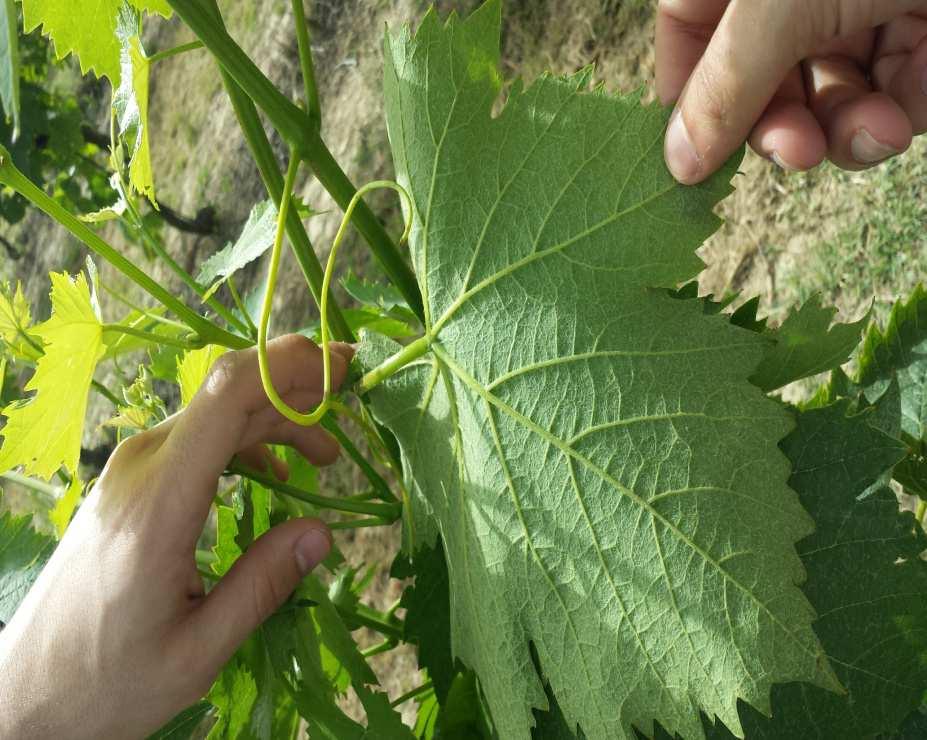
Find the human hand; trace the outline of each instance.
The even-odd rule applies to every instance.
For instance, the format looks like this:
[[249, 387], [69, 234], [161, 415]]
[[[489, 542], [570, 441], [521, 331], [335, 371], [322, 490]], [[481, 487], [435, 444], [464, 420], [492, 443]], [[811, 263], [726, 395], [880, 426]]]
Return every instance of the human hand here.
[[865, 169], [907, 149], [913, 136], [927, 131], [927, 0], [660, 0], [656, 40], [658, 96], [665, 105], [679, 99], [665, 139], [665, 156], [670, 170], [681, 183], [694, 184], [711, 175], [746, 140], [761, 155], [790, 170], [808, 170], [827, 158], [848, 171]]
[[[221, 476], [233, 454], [262, 470], [269, 458], [264, 443], [290, 444], [315, 464], [330, 464], [338, 455], [338, 444], [319, 427], [300, 427], [284, 419], [269, 403], [260, 382], [257, 352], [251, 350], [223, 355], [188, 408], [151, 430], [129, 438], [116, 449], [43, 572], [0, 637], [0, 737], [21, 739], [58, 737], [79, 738], [145, 737], [205, 694], [228, 659], [255, 628], [281, 606], [305, 574], [323, 560], [331, 546], [331, 534], [321, 521], [296, 518], [276, 527], [257, 540], [206, 596], [194, 561], [195, 549]], [[306, 338], [294, 335], [278, 339], [268, 346], [272, 380], [288, 404], [303, 409], [318, 405], [322, 394], [322, 352]], [[342, 383], [353, 351], [348, 345], [332, 344], [332, 386]]]

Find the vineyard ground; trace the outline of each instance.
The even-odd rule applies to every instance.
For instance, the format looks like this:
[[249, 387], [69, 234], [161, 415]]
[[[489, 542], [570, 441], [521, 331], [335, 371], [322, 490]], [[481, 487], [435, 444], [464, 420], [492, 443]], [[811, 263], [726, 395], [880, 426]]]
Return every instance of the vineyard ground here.
[[[708, 268], [701, 278], [703, 292], [743, 291], [746, 297], [758, 294], [774, 320], [789, 306], [819, 290], [845, 321], [861, 316], [874, 295], [878, 314], [883, 316], [890, 301], [907, 292], [927, 274], [927, 141], [920, 141], [908, 156], [867, 173], [846, 174], [828, 166], [806, 175], [786, 174], [749, 153], [736, 183], [738, 191], [722, 208], [727, 224], [701, 251]], [[195, 52], [158, 65], [152, 81], [151, 123], [154, 172], [159, 196], [186, 214], [212, 204], [222, 231], [215, 237], [195, 237], [165, 230], [169, 250], [191, 269], [239, 230], [253, 204], [264, 197], [263, 187], [248, 157], [214, 64], [205, 52]], [[357, 184], [391, 174], [380, 93], [381, 41], [384, 24], [419, 16], [427, 4], [419, 0], [313, 0], [314, 47], [324, 109], [324, 134], [333, 152]], [[596, 77], [613, 89], [631, 90], [654, 76], [652, 3], [609, 0], [508, 0], [504, 42], [505, 69], [509, 76], [519, 73], [529, 80], [546, 68], [565, 73], [595, 59]], [[296, 93], [300, 84], [287, 0], [263, 3], [235, 0], [221, 3], [233, 35], [275, 81]], [[22, 279], [39, 314], [47, 310], [45, 273], [52, 269], [79, 269], [84, 256], [76, 243], [43, 217], [32, 213], [23, 224], [3, 235], [15, 243], [41, 245], [38, 259], [4, 264], [5, 277]], [[275, 332], [299, 328], [315, 314], [294, 261], [287, 261], [275, 297]], [[339, 542], [350, 559], [383, 563], [398, 545], [398, 531], [376, 529], [339, 534]], [[414, 656], [396, 650], [375, 666], [392, 696], [418, 684]], [[189, 40], [178, 23], [150, 23], [147, 46], [152, 52]], [[334, 493], [351, 491], [362, 484], [351, 466], [344, 462], [327, 471], [322, 484]], [[332, 213], [311, 219], [308, 231], [323, 258], [339, 219]], [[376, 575], [368, 597], [382, 609], [399, 594], [384, 569]], [[369, 253], [355, 240], [343, 250], [342, 266], [361, 274], [369, 272]], [[377, 195], [371, 200], [394, 234], [399, 232], [398, 214], [390, 195]], [[320, 186], [308, 179], [299, 191], [317, 210], [335, 210]], [[100, 443], [98, 427], [110, 409], [92, 399], [89, 447]], [[477, 4], [475, 0], [440, 0], [441, 9], [465, 12]], [[252, 271], [243, 288], [251, 289], [261, 277]], [[25, 506], [20, 499], [9, 495], [5, 505]], [[106, 122], [105, 100], [101, 99], [101, 122]], [[104, 279], [120, 282], [104, 267]], [[787, 391], [798, 396], [810, 384]], [[157, 277], [173, 285], [168, 274]], [[108, 236], [121, 244], [119, 233]], [[282, 160], [285, 149], [276, 142]]]

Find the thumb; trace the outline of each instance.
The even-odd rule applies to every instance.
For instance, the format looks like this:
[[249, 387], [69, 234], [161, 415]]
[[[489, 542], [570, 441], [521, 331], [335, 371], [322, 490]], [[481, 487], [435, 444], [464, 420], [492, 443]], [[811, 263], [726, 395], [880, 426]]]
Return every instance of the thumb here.
[[795, 42], [796, 30], [794, 14], [788, 7], [799, 5], [792, 2], [767, 3], [735, 2], [729, 5], [704, 54], [693, 71], [670, 120], [665, 141], [665, 156], [668, 167], [675, 178], [686, 185], [698, 183], [720, 168], [730, 155], [741, 146], [791, 70], [803, 55]]
[[250, 634], [277, 610], [286, 601], [305, 575], [315, 568], [328, 554], [332, 546], [331, 533], [323, 522], [313, 519], [294, 519], [274, 527], [255, 541], [191, 614], [183, 628], [187, 631], [183, 643], [195, 645], [213, 672], [218, 672]]

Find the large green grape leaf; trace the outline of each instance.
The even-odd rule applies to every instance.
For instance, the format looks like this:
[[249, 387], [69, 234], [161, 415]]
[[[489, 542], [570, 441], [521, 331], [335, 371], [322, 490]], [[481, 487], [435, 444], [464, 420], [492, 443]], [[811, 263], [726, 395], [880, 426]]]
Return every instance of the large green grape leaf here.
[[[847, 694], [840, 695], [798, 682], [773, 688], [773, 717], [768, 718], [742, 705], [741, 715], [747, 739], [813, 738], [851, 740], [894, 731], [921, 702], [927, 681], [927, 564], [920, 556], [927, 545], [927, 538], [910, 513], [900, 513], [894, 492], [884, 486], [864, 497], [862, 493], [906, 453], [905, 445], [871, 426], [872, 411], [848, 416], [851, 403], [848, 399], [830, 406], [799, 413], [797, 428], [782, 444], [795, 469], [790, 482], [815, 520], [817, 530], [797, 546], [809, 576], [803, 589], [820, 616], [814, 627]], [[731, 739], [731, 734], [719, 728], [711, 736]]]
[[[24, 31], [28, 33], [41, 25], [44, 34], [50, 37], [54, 43], [56, 55], [60, 60], [73, 52], [79, 59], [81, 71], [84, 75], [92, 70], [98, 77], [108, 77], [115, 89], [120, 85], [120, 43], [116, 33], [119, 14], [125, 0], [82, 0], [77, 7], [73, 0], [22, 0], [23, 10]], [[172, 14], [167, 0], [128, 0], [135, 8], [168, 17]]]
[[[700, 708], [739, 731], [737, 697], [767, 712], [771, 683], [800, 679], [839, 689], [811, 627], [813, 613], [798, 585], [805, 575], [794, 546], [813, 526], [786, 482], [790, 467], [776, 444], [792, 426], [785, 411], [748, 382], [768, 342], [663, 290], [693, 278], [703, 265], [693, 252], [719, 225], [711, 209], [727, 193], [736, 162], [702, 186], [684, 189], [671, 178], [661, 158], [666, 111], [587, 88], [588, 71], [567, 79], [542, 78], [526, 89], [516, 84], [498, 116], [500, 3], [493, 0], [464, 21], [452, 17], [444, 27], [432, 11], [414, 37], [408, 29], [387, 37], [385, 84], [388, 128], [397, 171], [413, 200], [411, 251], [426, 309], [428, 351], [370, 394], [375, 414], [399, 440], [411, 502], [405, 542], [415, 550], [442, 538], [449, 569], [453, 654], [476, 672], [500, 737], [529, 738], [534, 714], [548, 705], [529, 645], [568, 723], [592, 738], [629, 738], [633, 724], [649, 731], [655, 718], [690, 737], [701, 737]], [[384, 341], [373, 341], [361, 353], [368, 366], [389, 352]]]
[[44, 342], [44, 354], [38, 359], [35, 373], [25, 387], [25, 391], [37, 391], [33, 397], [15, 402], [2, 410], [7, 419], [3, 431], [3, 442], [0, 448], [0, 470], [5, 471], [22, 464], [25, 473], [49, 480], [62, 465], [76, 475], [88, 395], [97, 363], [104, 353], [103, 327], [86, 278], [80, 273], [73, 282], [66, 273], [51, 273], [52, 316], [45, 322], [29, 331]]

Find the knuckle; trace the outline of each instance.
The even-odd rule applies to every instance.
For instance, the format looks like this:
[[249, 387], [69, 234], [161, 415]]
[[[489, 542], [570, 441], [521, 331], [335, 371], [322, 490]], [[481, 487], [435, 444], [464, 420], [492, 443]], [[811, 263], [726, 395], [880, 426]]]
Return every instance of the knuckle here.
[[708, 127], [714, 131], [728, 129], [732, 112], [737, 96], [736, 84], [732, 84], [731, 73], [724, 75], [712, 65], [708, 64], [699, 66], [696, 70], [695, 86], [698, 91], [695, 102], [696, 106], [695, 114], [700, 119], [698, 123]]
[[203, 385], [203, 390], [212, 395], [222, 395], [235, 385], [238, 379], [241, 365], [239, 352], [229, 352], [219, 357], [213, 364]]

